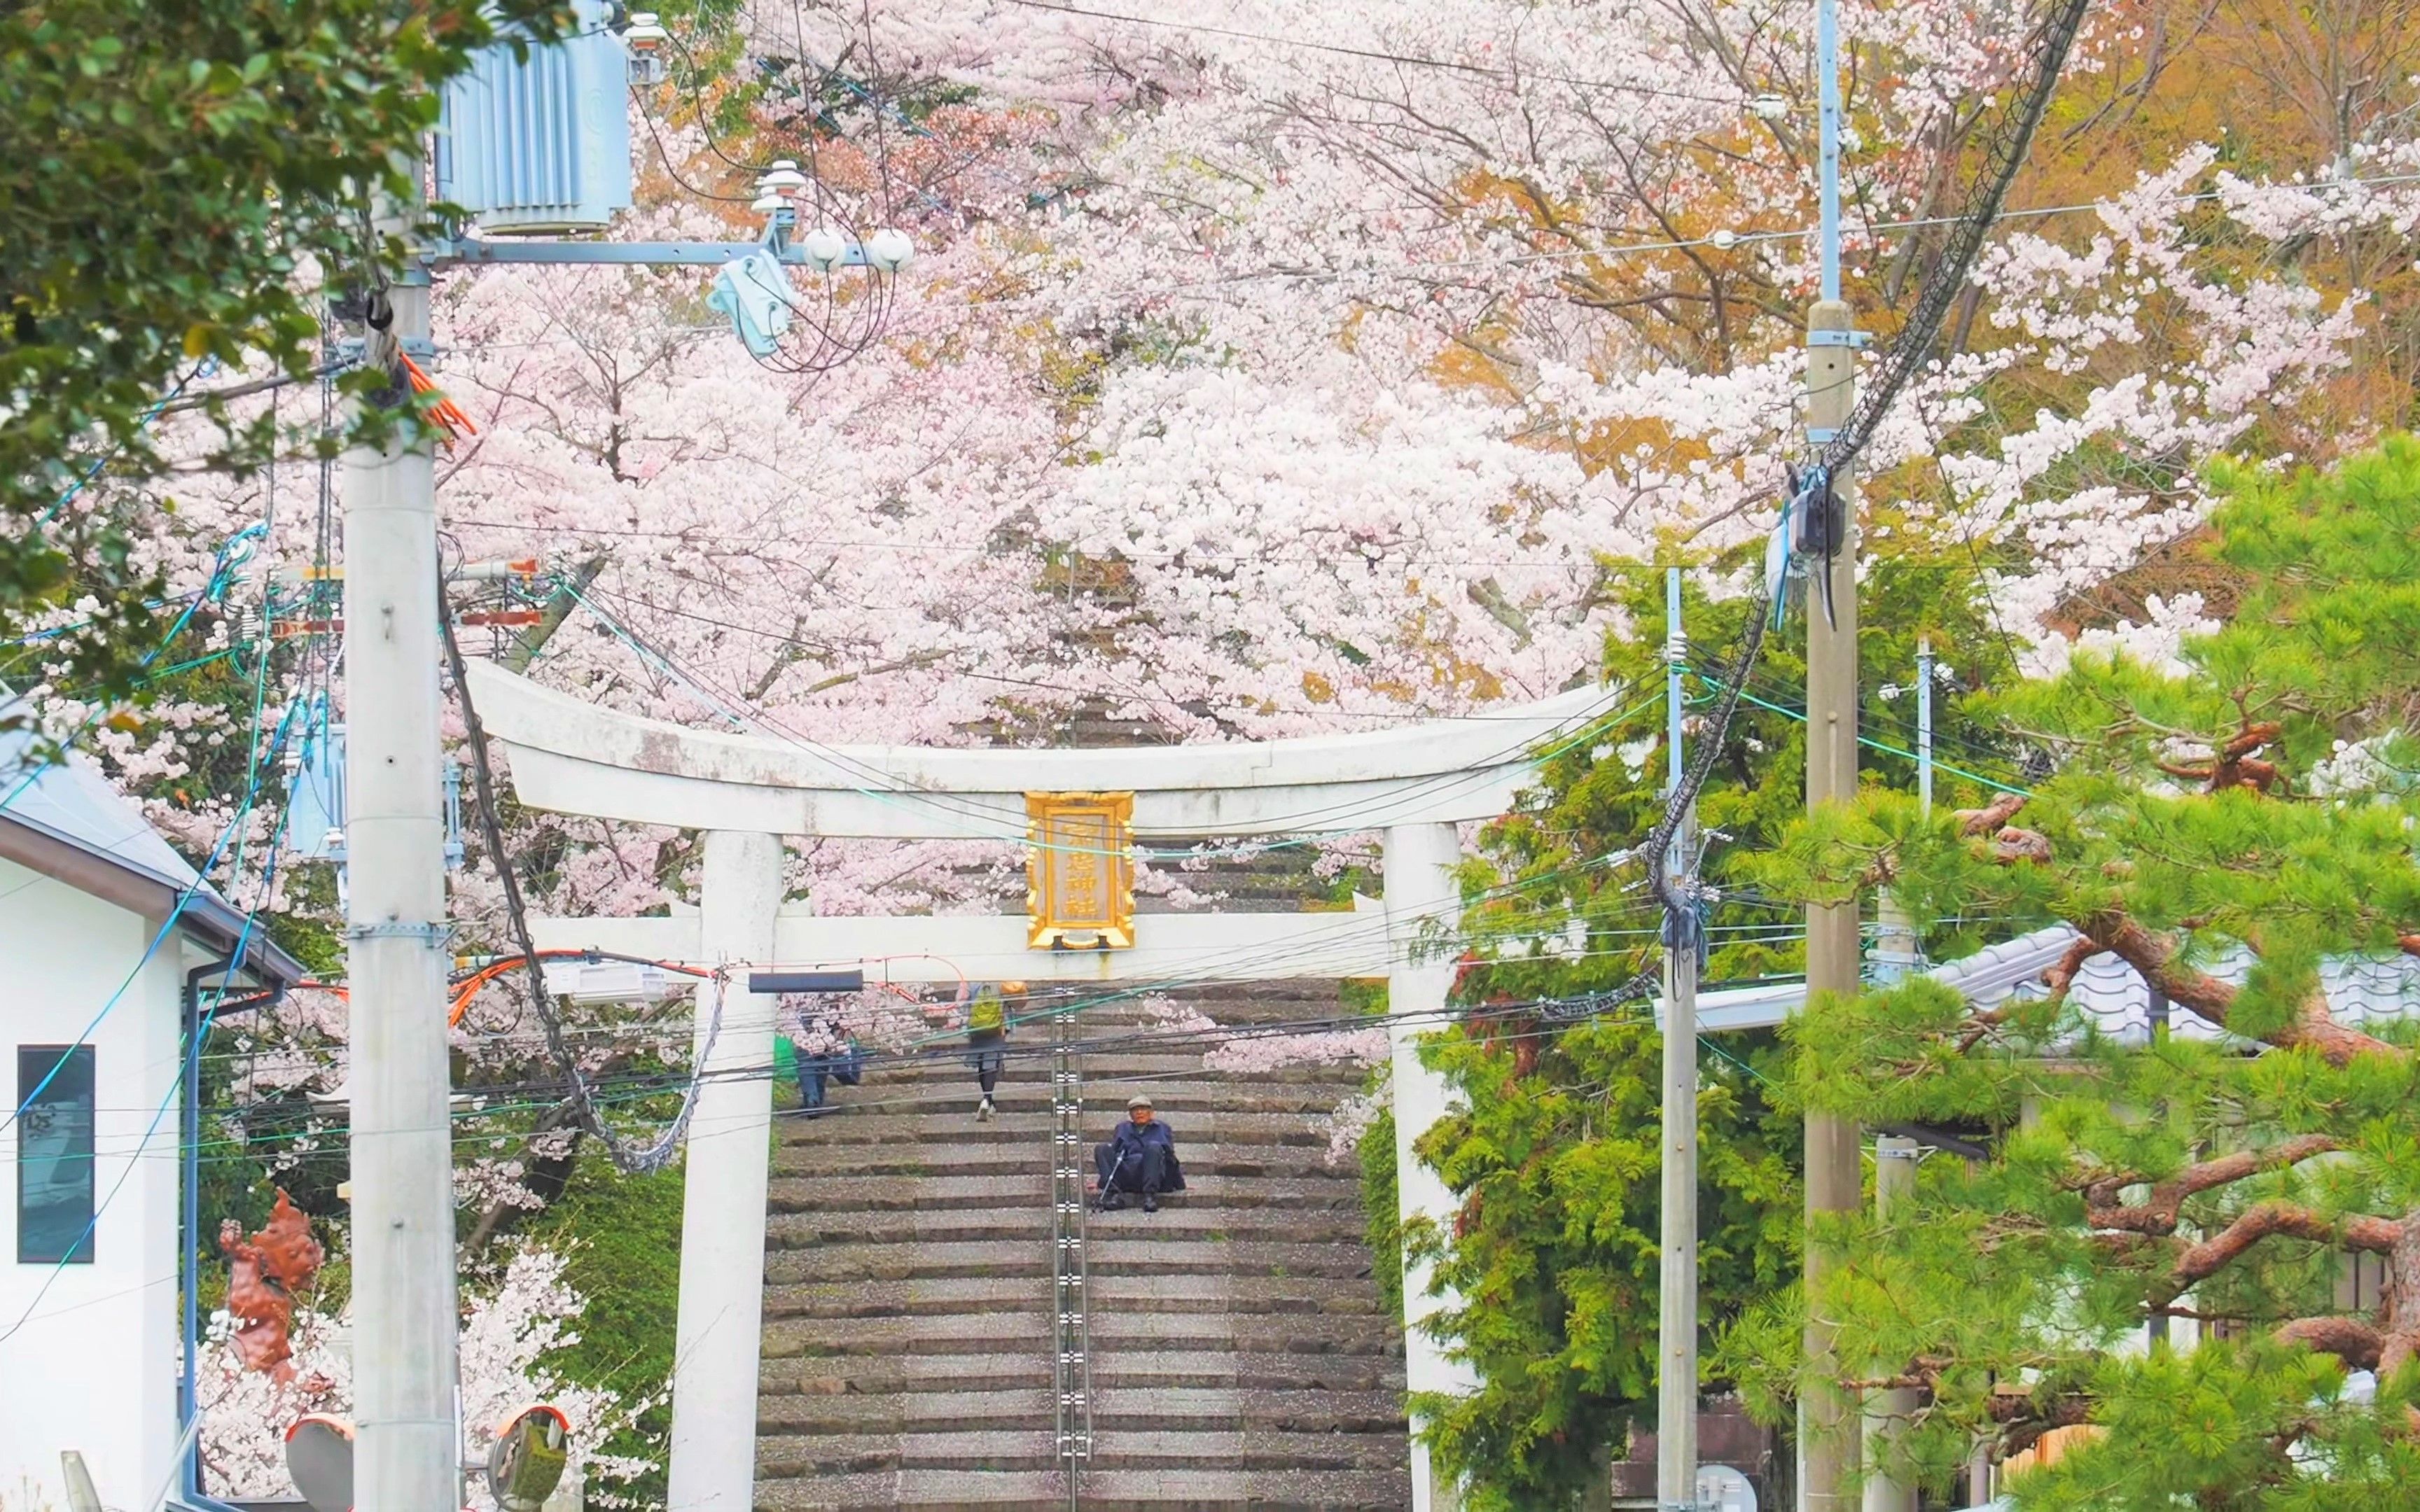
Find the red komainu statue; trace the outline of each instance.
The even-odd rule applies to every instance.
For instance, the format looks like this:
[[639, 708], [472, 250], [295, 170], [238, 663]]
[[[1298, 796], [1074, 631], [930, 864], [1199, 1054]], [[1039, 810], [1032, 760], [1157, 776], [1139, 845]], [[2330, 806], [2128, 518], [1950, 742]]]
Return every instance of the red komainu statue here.
[[324, 1249], [313, 1236], [307, 1220], [280, 1188], [270, 1222], [247, 1242], [240, 1223], [231, 1219], [223, 1222], [219, 1243], [231, 1261], [225, 1308], [240, 1323], [232, 1338], [246, 1369], [270, 1371], [281, 1383], [292, 1381], [290, 1329], [295, 1297], [324, 1264]]

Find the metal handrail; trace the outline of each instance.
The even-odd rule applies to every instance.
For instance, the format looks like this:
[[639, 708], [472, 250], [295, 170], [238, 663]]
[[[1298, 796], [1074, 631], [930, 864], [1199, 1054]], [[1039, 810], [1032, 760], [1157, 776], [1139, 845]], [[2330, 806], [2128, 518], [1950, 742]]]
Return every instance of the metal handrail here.
[[1092, 1377], [1089, 1349], [1089, 1266], [1085, 1242], [1087, 1196], [1082, 1131], [1082, 1091], [1079, 1061], [1070, 1050], [1067, 1019], [1063, 1014], [1054, 1018], [1055, 1042], [1052, 1086], [1054, 1444], [1071, 1512], [1078, 1509], [1082, 1472], [1092, 1453]]

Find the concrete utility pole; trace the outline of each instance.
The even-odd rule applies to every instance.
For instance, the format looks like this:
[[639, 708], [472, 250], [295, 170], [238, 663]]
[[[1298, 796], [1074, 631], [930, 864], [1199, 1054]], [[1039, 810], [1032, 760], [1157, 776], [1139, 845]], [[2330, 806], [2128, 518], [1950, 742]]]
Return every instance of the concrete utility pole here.
[[[458, 1422], [456, 1267], [446, 1029], [446, 874], [440, 767], [439, 603], [432, 451], [426, 436], [348, 451], [343, 461], [349, 889], [348, 935], [351, 1035], [351, 1163], [358, 1508], [363, 1512], [456, 1512], [462, 1504]], [[430, 329], [428, 274], [417, 262], [394, 287], [372, 297], [365, 359], [371, 370], [393, 369], [399, 347], [425, 354]], [[408, 208], [387, 205], [375, 224], [379, 235], [410, 234]], [[381, 297], [391, 319], [378, 330]]]
[[[1857, 780], [1858, 671], [1855, 563], [1857, 535], [1853, 478], [1844, 468], [1828, 480], [1840, 511], [1841, 539], [1830, 566], [1828, 614], [1823, 583], [1811, 584], [1807, 596], [1807, 796], [1809, 809], [1854, 797]], [[1819, 0], [1817, 67], [1820, 94], [1822, 296], [1809, 314], [1807, 338], [1807, 428], [1810, 446], [1819, 450], [1846, 424], [1855, 405], [1852, 309], [1840, 299], [1838, 173], [1840, 114], [1836, 0]], [[1801, 1512], [1852, 1512], [1844, 1489], [1848, 1468], [1858, 1463], [1858, 1419], [1844, 1393], [1823, 1383], [1833, 1372], [1832, 1328], [1810, 1310], [1804, 1346], [1812, 1382], [1798, 1404], [1799, 1492]], [[1808, 1218], [1857, 1211], [1862, 1196], [1859, 1132], [1854, 1119], [1810, 1110], [1805, 1127], [1806, 1208]], [[1860, 983], [1859, 909], [1854, 898], [1846, 903], [1807, 909], [1807, 983], [1808, 995], [1854, 992]], [[1807, 1295], [1814, 1297], [1833, 1257], [1810, 1242], [1804, 1260]]]
[[[1914, 1388], [1901, 1387], [1874, 1392], [1867, 1400], [1865, 1412], [1866, 1478], [1862, 1512], [1918, 1512], [1916, 1486], [1904, 1478], [1885, 1473], [1884, 1461], [1892, 1439], [1905, 1430], [1919, 1402]], [[1881, 1135], [1876, 1144], [1876, 1215], [1886, 1223], [1914, 1195], [1920, 1148], [1915, 1139], [1900, 1135]]]
[[1931, 810], [1933, 792], [1933, 733], [1932, 690], [1935, 674], [1932, 649], [1928, 636], [1919, 638], [1917, 656], [1917, 684], [1916, 694], [1918, 789], [1921, 810], [1928, 818]]
[[[1698, 1081], [1696, 1011], [1698, 964], [1694, 936], [1676, 927], [1666, 951], [1662, 1108], [1661, 1219], [1659, 1240], [1659, 1383], [1657, 1434], [1657, 1495], [1660, 1512], [1685, 1512], [1696, 1507], [1698, 1362]], [[1667, 575], [1668, 795], [1679, 792], [1683, 782], [1683, 734], [1685, 643], [1682, 626], [1682, 572], [1675, 566]], [[1693, 894], [1696, 813], [1693, 802], [1674, 835], [1667, 868]]]

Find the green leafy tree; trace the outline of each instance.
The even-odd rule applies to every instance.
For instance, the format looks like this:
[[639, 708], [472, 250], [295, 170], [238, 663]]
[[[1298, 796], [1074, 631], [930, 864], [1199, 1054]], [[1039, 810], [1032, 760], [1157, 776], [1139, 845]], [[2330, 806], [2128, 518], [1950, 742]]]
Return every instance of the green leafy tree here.
[[[1858, 1384], [1915, 1387], [1923, 1407], [1887, 1441], [1898, 1464], [1937, 1486], [1979, 1445], [2003, 1458], [2070, 1425], [2098, 1426], [2053, 1464], [2010, 1480], [2019, 1507], [2265, 1509], [2409, 1505], [2420, 1478], [2420, 1069], [2411, 1020], [2355, 1019], [2323, 989], [2323, 970], [2397, 980], [2396, 957], [2420, 952], [2419, 791], [2412, 726], [2420, 695], [2420, 443], [2398, 438], [2325, 475], [2228, 471], [2208, 556], [2245, 585], [2234, 622], [2183, 644], [2180, 670], [2098, 656], [1986, 702], [1985, 712], [2057, 756], [2057, 769], [2031, 796], [1926, 818], [1900, 795], [1880, 793], [1807, 824], [1768, 869], [1771, 885], [1822, 898], [1887, 885], [1920, 920], [1989, 914], [2018, 927], [2066, 923], [2078, 938], [2046, 977], [2047, 997], [1980, 1010], [1935, 982], [1815, 1005], [1797, 1028], [1796, 1100], [1863, 1118], [1962, 1130], [1989, 1158], [1924, 1161], [1916, 1196], [1886, 1224], [1858, 1217], [1832, 1233], [1847, 1259], [1812, 1304], [1838, 1322], [1842, 1363]], [[2103, 952], [2128, 964], [2172, 1004], [2173, 1027], [2125, 1042], [2100, 1036], [2066, 995], [2083, 964]], [[1794, 1389], [1795, 1308], [1775, 1303], [1734, 1329], [1724, 1356], [1773, 1409]]]
[[[219, 421], [224, 444], [213, 461], [239, 469], [258, 461], [271, 441], [264, 424], [236, 424], [205, 364], [302, 377], [318, 362], [316, 278], [369, 285], [399, 270], [401, 247], [367, 236], [370, 196], [415, 193], [407, 164], [437, 116], [435, 88], [501, 36], [549, 37], [565, 18], [559, 0], [39, 0], [0, 8], [0, 637], [13, 634], [29, 614], [87, 594], [99, 603], [88, 626], [55, 648], [77, 686], [116, 697], [132, 692], [159, 585], [133, 564], [119, 521], [63, 501], [90, 476], [149, 480], [164, 471], [148, 431], [163, 404], [201, 409]], [[348, 387], [378, 387], [384, 378], [356, 373]]]
[[[1662, 572], [1634, 567], [1617, 576], [1613, 589], [1635, 632], [1608, 643], [1607, 679], [1633, 691], [1624, 712], [1545, 756], [1538, 790], [1489, 831], [1466, 880], [1465, 929], [1473, 954], [1460, 997], [1480, 1007], [1466, 1026], [1433, 1038], [1425, 1051], [1467, 1105], [1429, 1133], [1422, 1148], [1462, 1203], [1450, 1231], [1410, 1233], [1404, 1242], [1428, 1247], [1461, 1304], [1440, 1314], [1444, 1340], [1477, 1370], [1475, 1395], [1422, 1401], [1438, 1460], [1467, 1482], [1474, 1509], [1565, 1505], [1636, 1427], [1653, 1427], [1661, 1040], [1642, 1001], [1565, 1021], [1533, 1004], [1633, 986], [1657, 963], [1660, 911], [1646, 892], [1636, 850], [1661, 814], [1666, 776]], [[1774, 1037], [1744, 1034], [1704, 1055], [1701, 1092], [1703, 1317], [1718, 1326], [1787, 1284], [1797, 1270], [1799, 1117], [1775, 1107], [1766, 1079], [1788, 1080]], [[1758, 885], [1746, 858], [1779, 841], [1803, 811], [1804, 742], [1795, 702], [1804, 667], [1775, 635], [1700, 801], [1712, 885], [1710, 980], [1731, 981], [1800, 970], [1798, 907]], [[1877, 562], [1867, 592], [1868, 725], [1885, 744], [1907, 749], [1912, 701], [1884, 688], [1910, 682], [1919, 635], [1972, 650], [1965, 678], [1993, 677], [2005, 666], [1974, 595], [1971, 561], [1908, 556]], [[1693, 666], [1714, 671], [1745, 628], [1743, 601], [1707, 602], [1693, 575], [1684, 609]], [[1878, 750], [1869, 763], [1892, 781], [1914, 784], [1909, 762]], [[1692, 674], [1687, 697], [1703, 705], [1712, 688]]]

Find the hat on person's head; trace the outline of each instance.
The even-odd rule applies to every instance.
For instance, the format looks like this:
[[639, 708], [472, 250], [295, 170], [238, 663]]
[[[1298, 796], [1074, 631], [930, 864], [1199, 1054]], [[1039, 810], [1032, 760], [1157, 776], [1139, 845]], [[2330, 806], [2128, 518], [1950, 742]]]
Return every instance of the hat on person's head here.
[[1027, 983], [1022, 980], [1010, 980], [1000, 983], [1000, 989], [1002, 994], [1013, 995], [1023, 995], [1027, 991]]
[[1148, 1097], [1139, 1095], [1130, 1098], [1126, 1105], [1129, 1112], [1140, 1108], [1146, 1109], [1152, 1107], [1152, 1103]]

